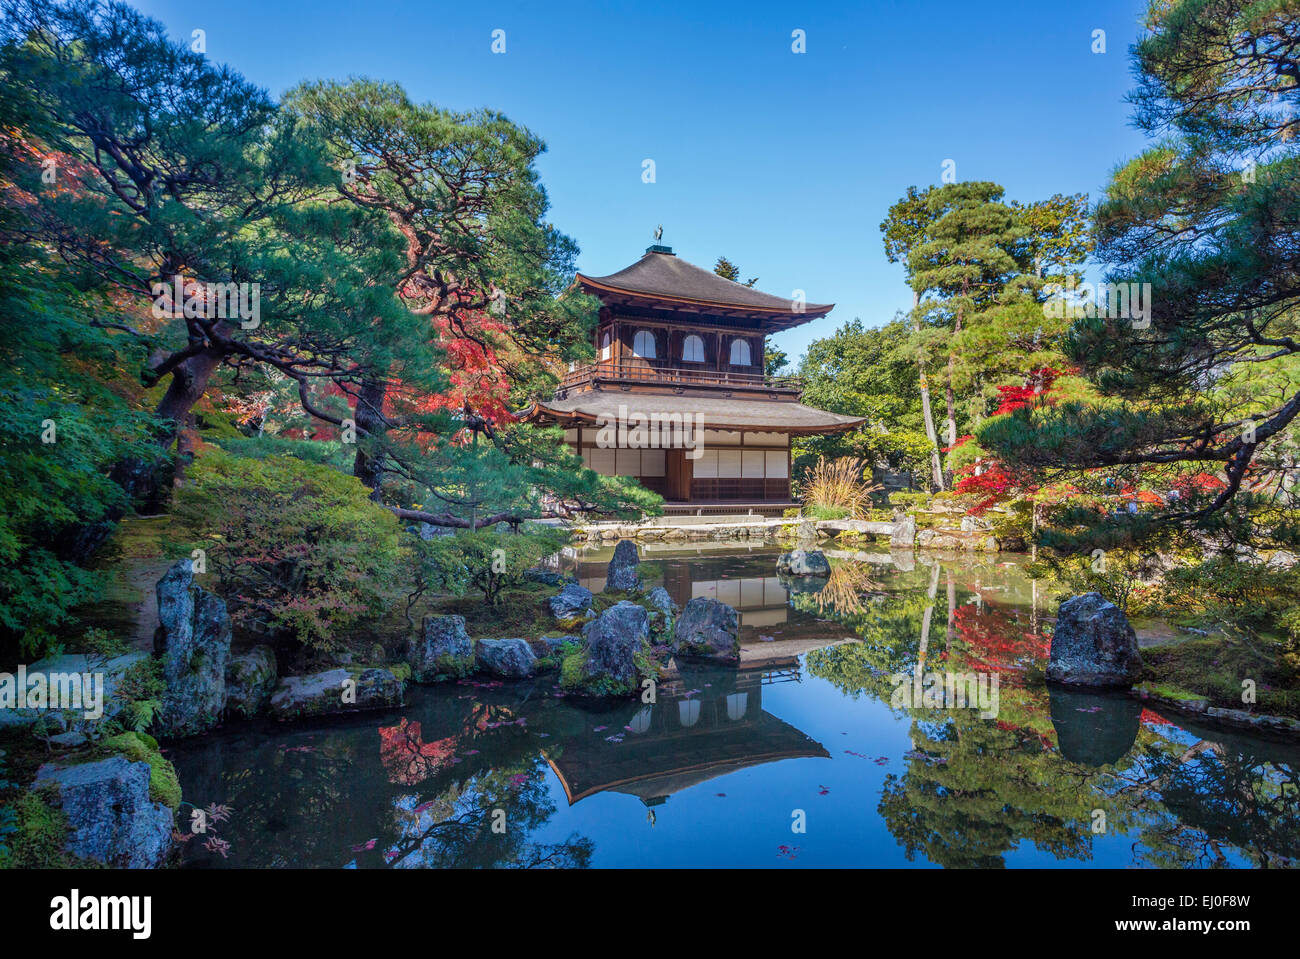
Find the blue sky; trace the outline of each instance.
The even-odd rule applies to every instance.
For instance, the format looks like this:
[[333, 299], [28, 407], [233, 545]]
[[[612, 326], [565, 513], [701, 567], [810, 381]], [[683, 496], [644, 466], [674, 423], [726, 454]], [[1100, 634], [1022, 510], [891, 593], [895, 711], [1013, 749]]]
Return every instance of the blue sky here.
[[[1013, 199], [1034, 200], [1059, 192], [1088, 192], [1095, 202], [1112, 168], [1144, 147], [1123, 97], [1133, 85], [1128, 47], [1139, 36], [1143, 0], [1032, 4], [1020, 2], [726, 3], [480, 3], [307, 0], [146, 0], [135, 4], [182, 39], [203, 28], [209, 58], [229, 64], [277, 96], [301, 80], [362, 75], [400, 82], [414, 98], [458, 109], [491, 106], [540, 135], [549, 146], [538, 166], [552, 202], [551, 221], [581, 244], [581, 271], [601, 276], [638, 259], [659, 223], [676, 253], [706, 268], [724, 254], [765, 291], [784, 296], [802, 288], [811, 302], [836, 302], [831, 316], [775, 338], [793, 357], [855, 315], [876, 326], [911, 304], [901, 267], [885, 260], [877, 224], [908, 186], [940, 182], [943, 161], [953, 159], [958, 180], [997, 180]], [[805, 30], [807, 53], [793, 54], [791, 33]], [[492, 31], [505, 30], [506, 53], [492, 53]], [[656, 183], [642, 183], [642, 163], [655, 160]], [[1106, 33], [1106, 53], [1092, 53], [1094, 29]]]

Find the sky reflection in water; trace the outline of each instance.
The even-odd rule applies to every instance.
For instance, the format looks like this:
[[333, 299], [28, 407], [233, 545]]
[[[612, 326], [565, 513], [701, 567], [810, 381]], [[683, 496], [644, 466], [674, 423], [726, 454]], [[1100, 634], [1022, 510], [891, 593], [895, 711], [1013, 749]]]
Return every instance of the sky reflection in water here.
[[[791, 592], [774, 574], [776, 553], [766, 550], [649, 551], [642, 569], [650, 585], [663, 584], [680, 604], [694, 596], [714, 596], [742, 610], [742, 669], [684, 668], [679, 679], [661, 685], [656, 703], [583, 704], [559, 694], [554, 673], [525, 685], [478, 681], [410, 690], [406, 708], [311, 726], [244, 725], [171, 751], [188, 801], [230, 805], [232, 818], [216, 827], [230, 846], [227, 859], [203, 847], [201, 836], [186, 843], [186, 865], [355, 867], [700, 866], [1287, 866], [1300, 857], [1299, 749], [1191, 725], [1125, 697], [1047, 689], [1036, 676], [1045, 652], [1044, 610], [1035, 585], [1005, 557], [979, 561], [859, 555], [838, 563], [832, 581]], [[891, 675], [917, 667], [998, 675], [997, 718], [981, 719], [974, 710], [890, 709]], [[565, 561], [590, 588], [600, 589], [610, 549], [582, 553]], [[791, 831], [801, 812], [807, 831]]]

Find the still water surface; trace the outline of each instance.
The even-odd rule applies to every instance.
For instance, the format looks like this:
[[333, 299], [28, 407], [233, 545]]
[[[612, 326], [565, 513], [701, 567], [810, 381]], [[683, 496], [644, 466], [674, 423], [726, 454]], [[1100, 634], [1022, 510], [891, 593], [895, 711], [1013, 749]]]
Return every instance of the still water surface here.
[[[1291, 866], [1300, 860], [1300, 748], [1196, 726], [1122, 696], [1063, 691], [1041, 683], [1048, 619], [1036, 585], [1005, 556], [982, 560], [858, 554], [838, 559], [831, 581], [793, 592], [774, 575], [775, 551], [715, 548], [647, 551], [642, 575], [683, 603], [693, 596], [715, 596], [741, 610], [743, 652], [741, 670], [687, 668], [659, 688], [656, 704], [583, 705], [560, 694], [553, 675], [524, 685], [477, 681], [409, 690], [405, 708], [311, 726], [243, 725], [171, 750], [188, 802], [229, 806], [229, 818], [213, 827], [228, 846], [225, 858], [197, 837], [184, 846], [187, 866], [249, 867], [806, 866]], [[979, 709], [891, 708], [898, 673], [960, 672], [998, 678], [996, 716], [982, 719]], [[609, 549], [567, 556], [563, 562], [594, 590], [602, 586]]]

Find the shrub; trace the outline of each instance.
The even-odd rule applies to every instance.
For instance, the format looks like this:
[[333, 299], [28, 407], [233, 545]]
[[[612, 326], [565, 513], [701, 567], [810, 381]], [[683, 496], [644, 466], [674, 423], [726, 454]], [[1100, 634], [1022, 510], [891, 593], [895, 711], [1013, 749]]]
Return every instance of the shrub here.
[[24, 790], [15, 800], [13, 808], [14, 827], [7, 851], [0, 854], [0, 869], [74, 868], [82, 864], [65, 850], [68, 832], [66, 817], [42, 798], [40, 790]]
[[394, 515], [368, 498], [369, 492], [358, 479], [331, 468], [287, 456], [248, 459], [213, 450], [199, 458], [177, 500], [177, 516], [207, 550], [207, 561], [218, 577], [214, 590], [228, 601], [234, 625], [250, 632], [297, 639], [318, 650], [331, 651], [338, 645], [332, 634], [384, 610], [402, 586], [403, 534]]
[[420, 542], [422, 575], [432, 587], [458, 595], [471, 588], [480, 591], [489, 605], [497, 606], [504, 590], [521, 587], [527, 582], [526, 572], [541, 560], [559, 551], [567, 541], [567, 535], [554, 528], [534, 525], [524, 527], [519, 533], [499, 532], [494, 529], [467, 530]]
[[926, 506], [933, 496], [928, 493], [918, 493], [896, 492], [889, 495], [888, 501], [891, 506], [896, 506], [905, 509]]
[[1187, 615], [1200, 616], [1208, 621], [1228, 624], [1244, 632], [1255, 634], [1269, 634], [1281, 639], [1288, 631], [1289, 616], [1295, 608], [1295, 596], [1300, 593], [1300, 568], [1284, 569], [1271, 568], [1261, 563], [1243, 562], [1234, 557], [1224, 557], [1170, 570], [1164, 581], [1168, 606]]

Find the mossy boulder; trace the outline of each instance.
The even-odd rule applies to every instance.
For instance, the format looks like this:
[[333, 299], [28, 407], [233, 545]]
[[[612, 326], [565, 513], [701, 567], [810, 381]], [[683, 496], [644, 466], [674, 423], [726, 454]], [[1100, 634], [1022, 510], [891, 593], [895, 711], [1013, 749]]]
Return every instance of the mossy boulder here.
[[650, 630], [652, 638], [671, 636], [675, 618], [680, 610], [665, 587], [659, 586], [649, 591], [645, 598], [645, 604], [650, 616]]
[[270, 646], [258, 645], [244, 653], [231, 657], [226, 670], [226, 714], [246, 718], [251, 718], [265, 712], [269, 705], [270, 698], [275, 689], [278, 677], [275, 653]]
[[31, 789], [39, 792], [43, 800], [66, 818], [66, 852], [79, 858], [121, 868], [157, 868], [165, 864], [173, 851], [173, 811], [167, 805], [152, 798], [151, 781], [154, 771], [149, 761], [131, 761], [122, 754], [94, 761], [69, 765], [48, 764], [40, 768]]
[[639, 689], [641, 676], [656, 674], [649, 655], [650, 615], [645, 607], [625, 599], [608, 608], [583, 628], [583, 648], [565, 657], [561, 665], [561, 686], [568, 691], [598, 697], [630, 695]]
[[593, 595], [590, 590], [576, 583], [566, 583], [558, 594], [549, 598], [548, 604], [552, 613], [557, 620], [563, 622], [570, 622], [576, 619], [582, 618], [592, 605]]
[[100, 744], [104, 749], [123, 756], [133, 762], [146, 762], [150, 767], [150, 798], [166, 806], [174, 812], [181, 804], [182, 792], [174, 766], [162, 755], [157, 741], [147, 734], [136, 732], [127, 732], [106, 739]]
[[609, 591], [639, 591], [643, 585], [639, 572], [639, 557], [637, 545], [632, 539], [622, 539], [616, 545], [613, 556], [607, 568], [606, 584], [605, 589]]
[[529, 642], [521, 638], [509, 638], [505, 639], [482, 639], [477, 641], [474, 648], [475, 664], [477, 668], [492, 675], [506, 679], [524, 679], [535, 674], [537, 670], [537, 658]]
[[469, 636], [464, 617], [457, 615], [427, 615], [423, 618], [421, 636], [412, 639], [408, 646], [407, 657], [413, 682], [424, 684], [464, 677], [474, 670], [475, 662], [474, 646]]
[[737, 664], [740, 658], [739, 627], [739, 613], [732, 607], [713, 598], [697, 597], [689, 601], [678, 618], [673, 633], [672, 650], [675, 656], [693, 659], [704, 659], [726, 664]]
[[160, 624], [155, 635], [155, 650], [163, 659], [166, 686], [160, 712], [153, 727], [166, 738], [180, 738], [205, 732], [218, 724], [226, 706], [226, 669], [230, 654], [231, 624], [225, 602], [195, 584], [191, 560], [183, 559], [174, 564], [158, 582], [156, 588]]
[[328, 715], [398, 707], [404, 702], [405, 683], [387, 669], [373, 667], [352, 666], [335, 668], [307, 675], [282, 677], [270, 701], [270, 714], [278, 720], [285, 721]]
[[796, 549], [781, 555], [778, 559], [776, 568], [779, 575], [797, 576], [828, 577], [831, 571], [830, 563], [822, 551], [815, 550]]
[[1129, 688], [1141, 678], [1142, 662], [1135, 632], [1123, 611], [1096, 592], [1089, 592], [1066, 600], [1060, 605], [1050, 647], [1047, 677], [1050, 681], [1075, 686]]

